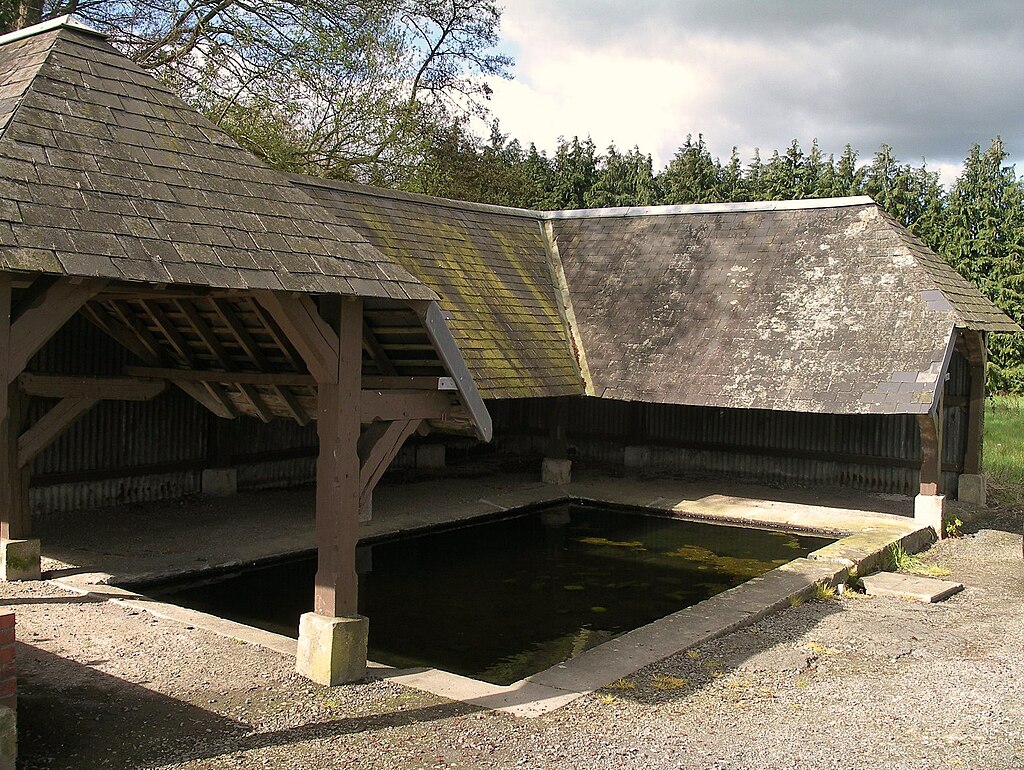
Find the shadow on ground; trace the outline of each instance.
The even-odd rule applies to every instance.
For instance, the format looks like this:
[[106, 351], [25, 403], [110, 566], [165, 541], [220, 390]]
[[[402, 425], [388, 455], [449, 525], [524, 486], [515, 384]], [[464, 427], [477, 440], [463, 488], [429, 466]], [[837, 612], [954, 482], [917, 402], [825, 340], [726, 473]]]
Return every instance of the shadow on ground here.
[[18, 715], [20, 768], [27, 770], [43, 769], [136, 768], [209, 759], [238, 752], [271, 748], [316, 739], [327, 739], [359, 732], [370, 732], [457, 716], [479, 710], [463, 704], [447, 703], [378, 714], [332, 719], [258, 733], [245, 723], [96, 670], [106, 661], [93, 661], [88, 666], [20, 642], [17, 653], [22, 676], [19, 682]]

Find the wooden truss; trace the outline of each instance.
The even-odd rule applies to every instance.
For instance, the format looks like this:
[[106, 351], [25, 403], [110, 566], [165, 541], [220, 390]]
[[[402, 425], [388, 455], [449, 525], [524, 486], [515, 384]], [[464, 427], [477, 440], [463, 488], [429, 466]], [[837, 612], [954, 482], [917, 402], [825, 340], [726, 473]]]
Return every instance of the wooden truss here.
[[[287, 418], [304, 425], [315, 419], [320, 443], [316, 474], [316, 535], [320, 558], [314, 603], [316, 613], [332, 616], [355, 615], [357, 597], [354, 563], [359, 511], [406, 438], [430, 425], [490, 437], [490, 420], [435, 303], [419, 303], [261, 291], [219, 291], [180, 287], [156, 288], [49, 277], [19, 278], [0, 272], [0, 365], [7, 380], [0, 390], [0, 441], [4, 454], [0, 468], [0, 538], [21, 539], [31, 536], [27, 497], [27, 467], [32, 460], [100, 400], [148, 400], [171, 386], [182, 390], [219, 417]], [[138, 361], [115, 377], [76, 372], [49, 374], [25, 371], [32, 357], [77, 312], [132, 353]], [[55, 405], [32, 425], [25, 424], [25, 396], [55, 399]]]

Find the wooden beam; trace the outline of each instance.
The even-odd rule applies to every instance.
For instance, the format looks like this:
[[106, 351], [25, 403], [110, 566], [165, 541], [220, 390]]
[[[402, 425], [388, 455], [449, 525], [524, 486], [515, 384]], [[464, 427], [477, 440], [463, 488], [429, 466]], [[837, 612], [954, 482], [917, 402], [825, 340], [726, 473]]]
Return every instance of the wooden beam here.
[[[318, 382], [337, 383], [338, 374], [337, 365], [339, 345], [338, 335], [321, 317], [312, 299], [306, 295], [293, 296], [269, 291], [256, 291], [254, 296], [269, 313], [303, 358], [307, 368]], [[360, 357], [362, 347], [360, 333]], [[360, 317], [360, 331], [362, 321]]]
[[373, 423], [364, 431], [365, 441], [361, 441], [359, 449], [360, 461], [360, 507], [365, 506], [378, 482], [407, 439], [416, 431], [420, 424], [420, 419], [385, 423]]
[[131, 377], [110, 377], [86, 375], [60, 375], [29, 373], [22, 373], [18, 378], [17, 382], [22, 392], [28, 395], [46, 398], [92, 398], [100, 400], [149, 401], [168, 387], [164, 381], [156, 379], [142, 379]]
[[393, 376], [398, 373], [385, 351], [364, 319], [363, 324], [363, 344], [364, 348], [383, 375]]
[[[213, 298], [212, 302], [218, 314], [243, 350], [261, 371], [267, 371], [271, 368], [269, 362], [258, 344], [226, 300]], [[288, 388], [278, 385], [269, 386], [277, 395], [295, 420], [301, 425], [307, 424], [310, 418], [296, 397]], [[239, 386], [263, 417], [261, 406], [263, 402], [257, 391], [250, 386], [240, 384]]]
[[23, 400], [17, 385], [8, 385], [21, 371], [12, 373], [11, 353], [12, 345], [12, 282], [10, 274], [0, 273], [0, 375], [4, 378], [0, 386], [0, 539], [23, 539], [31, 537], [31, 520], [28, 502], [28, 475], [18, 463], [17, 442], [24, 416]]
[[453, 378], [449, 377], [405, 376], [370, 376], [362, 377], [362, 389], [391, 389], [436, 391], [453, 392], [457, 391], [456, 385]]
[[[323, 339], [317, 342], [310, 339], [310, 318], [299, 322], [289, 333], [306, 323], [301, 340], [293, 338], [318, 380], [317, 426], [320, 443], [316, 469], [316, 538], [318, 561], [314, 592], [314, 612], [330, 617], [355, 616], [358, 611], [358, 583], [355, 562], [361, 494], [359, 454], [362, 342], [362, 299], [346, 299], [340, 304], [336, 353], [332, 363], [329, 357], [330, 347]], [[288, 318], [298, 311], [293, 304], [288, 310]], [[275, 313], [271, 299], [270, 311]], [[301, 311], [308, 313], [309, 305]]]
[[207, 382], [245, 384], [270, 387], [276, 385], [298, 387], [315, 387], [317, 383], [311, 375], [292, 373], [240, 371], [216, 371], [172, 368], [168, 367], [140, 367], [130, 366], [123, 369], [124, 373], [133, 376], [162, 379], [174, 382], [192, 382], [196, 383]]
[[9, 323], [10, 333], [10, 346], [7, 352], [7, 383], [11, 383], [24, 369], [31, 357], [93, 296], [103, 287], [104, 282], [96, 281], [74, 284], [67, 280], [61, 280], [48, 286], [35, 302]]
[[926, 415], [917, 415], [920, 433], [922, 460], [920, 476], [920, 495], [936, 495], [941, 494], [942, 486], [942, 451], [943, 406], [940, 398], [939, 406], [936, 411]]
[[[164, 358], [160, 345], [141, 324], [129, 322], [123, 310], [114, 303], [110, 303], [115, 314], [109, 313], [97, 303], [91, 303], [84, 308], [84, 316], [92, 322], [140, 359], [153, 367], [159, 367]], [[229, 419], [239, 416], [231, 401], [214, 396], [202, 383], [174, 381], [175, 385], [218, 417]]]
[[81, 397], [66, 397], [61, 400], [27, 430], [18, 437], [17, 446], [18, 468], [24, 468], [37, 456], [49, 446], [81, 417], [99, 402], [99, 398]]
[[[183, 315], [190, 326], [210, 352], [220, 366], [228, 370], [233, 368], [233, 361], [215, 333], [205, 321], [190, 300], [175, 300], [175, 305]], [[239, 390], [243, 396], [251, 405], [261, 420], [266, 423], [270, 421], [274, 415], [257, 390], [251, 385], [238, 383]]]
[[246, 302], [256, 317], [261, 321], [275, 343], [285, 357], [291, 368], [300, 372], [305, 366], [303, 359], [287, 336], [280, 328], [270, 313], [258, 302], [251, 297], [245, 297]]
[[985, 389], [987, 354], [987, 347], [983, 332], [966, 330], [963, 333], [970, 370], [970, 388], [967, 409], [967, 436], [963, 467], [963, 472], [967, 474], [981, 474], [983, 466], [983, 445], [985, 406]]
[[443, 419], [458, 406], [449, 394], [425, 391], [407, 391], [363, 390], [360, 399], [361, 422], [418, 420], [429, 419]]

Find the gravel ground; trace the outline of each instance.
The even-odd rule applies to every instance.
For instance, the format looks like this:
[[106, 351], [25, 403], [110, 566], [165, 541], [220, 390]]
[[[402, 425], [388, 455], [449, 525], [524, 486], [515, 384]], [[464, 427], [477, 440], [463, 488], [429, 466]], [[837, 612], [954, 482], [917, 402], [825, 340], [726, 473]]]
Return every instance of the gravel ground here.
[[20, 767], [27, 768], [544, 768], [888, 768], [1024, 769], [1024, 574], [1019, 513], [984, 521], [972, 534], [936, 545], [924, 559], [950, 569], [967, 590], [938, 605], [856, 596], [792, 607], [747, 629], [666, 660], [542, 718], [527, 720], [477, 709], [379, 680], [328, 690], [293, 675], [291, 659], [110, 603], [89, 601], [46, 583], [0, 585], [0, 601], [18, 612]]

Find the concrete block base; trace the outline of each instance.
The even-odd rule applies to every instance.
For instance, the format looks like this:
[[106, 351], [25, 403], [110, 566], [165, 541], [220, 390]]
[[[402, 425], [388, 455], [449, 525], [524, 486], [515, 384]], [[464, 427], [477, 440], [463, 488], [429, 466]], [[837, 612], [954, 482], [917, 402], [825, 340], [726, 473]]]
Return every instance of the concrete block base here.
[[0, 706], [0, 770], [15, 770], [17, 751], [17, 737], [16, 714], [14, 710], [5, 706]]
[[934, 530], [939, 538], [945, 537], [945, 495], [924, 495], [920, 494], [915, 497], [914, 517], [916, 522], [929, 526]]
[[0, 540], [0, 579], [5, 581], [40, 580], [40, 541], [36, 539], [25, 539], [23, 540]]
[[237, 470], [233, 468], [214, 468], [202, 470], [201, 489], [202, 494], [215, 497], [222, 497], [236, 495], [238, 490]]
[[544, 458], [542, 464], [542, 482], [546, 484], [557, 485], [566, 485], [570, 483], [571, 479], [571, 468], [572, 464], [570, 460], [566, 459]]
[[368, 618], [362, 616], [339, 618], [328, 617], [314, 613], [304, 613], [300, 619], [296, 664], [296, 672], [324, 686], [335, 686], [343, 683], [358, 681], [365, 677], [367, 658]]
[[980, 507], [985, 507], [986, 503], [986, 483], [984, 475], [980, 474], [960, 474], [958, 481], [958, 500], [963, 503], [974, 505]]
[[651, 458], [651, 450], [649, 446], [626, 446], [624, 449], [624, 467], [632, 469], [644, 469], [650, 466]]
[[417, 468], [444, 468], [446, 464], [446, 453], [444, 444], [420, 444], [415, 447], [415, 464]]

